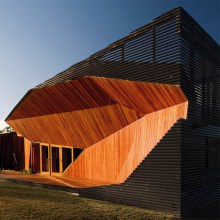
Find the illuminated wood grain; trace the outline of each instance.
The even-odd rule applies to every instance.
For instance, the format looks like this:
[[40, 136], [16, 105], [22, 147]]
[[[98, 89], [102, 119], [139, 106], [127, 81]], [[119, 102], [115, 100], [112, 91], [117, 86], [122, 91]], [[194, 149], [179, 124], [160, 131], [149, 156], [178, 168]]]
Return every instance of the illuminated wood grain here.
[[155, 146], [179, 118], [186, 118], [187, 114], [188, 103], [187, 99], [179, 86], [142, 82], [136, 82], [125, 80], [113, 79], [98, 77], [84, 77], [78, 79], [46, 87], [33, 89], [25, 96], [9, 115], [6, 122], [16, 131], [32, 141], [40, 142], [59, 145], [86, 148], [83, 152], [66, 171], [63, 175], [64, 178], [88, 179], [92, 181], [102, 181], [112, 183], [123, 183], [133, 171]]
[[31, 147], [31, 143], [28, 139], [24, 138], [24, 149], [25, 161], [25, 165], [24, 169], [27, 170], [30, 168], [30, 159]]
[[65, 177], [74, 178], [90, 179], [95, 180], [106, 181], [116, 183], [123, 183], [140, 163], [155, 146], [166, 133], [178, 119], [186, 117], [187, 103], [183, 103], [172, 107], [148, 114], [142, 118], [113, 134], [101, 141], [84, 150], [83, 152], [72, 165], [64, 174]]
[[78, 79], [46, 87], [33, 89], [28, 94], [9, 115], [6, 120], [7, 121], [24, 118], [68, 112], [93, 108], [104, 106], [111, 104], [119, 103], [139, 112], [145, 113], [146, 114], [152, 112], [181, 103], [187, 100], [179, 86], [154, 83], [129, 81], [127, 80], [112, 79], [100, 77], [84, 77]]
[[49, 143], [67, 146], [81, 147], [85, 148], [90, 146], [105, 138], [115, 132], [137, 120], [143, 116], [144, 114], [136, 112], [133, 110], [118, 104], [111, 105], [97, 108], [71, 112], [34, 117], [14, 120], [8, 122], [16, 131], [24, 135], [28, 139], [36, 142], [45, 143]]

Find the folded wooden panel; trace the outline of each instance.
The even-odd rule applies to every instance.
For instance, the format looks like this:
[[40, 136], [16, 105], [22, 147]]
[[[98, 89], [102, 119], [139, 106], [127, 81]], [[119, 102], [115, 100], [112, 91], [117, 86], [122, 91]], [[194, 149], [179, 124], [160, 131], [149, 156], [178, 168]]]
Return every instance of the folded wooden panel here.
[[125, 80], [113, 79], [101, 77], [85, 77], [47, 87], [33, 89], [23, 98], [5, 120], [8, 121], [25, 118], [47, 115], [81, 110], [100, 107], [112, 104], [119, 103], [138, 112], [149, 113], [181, 103], [187, 100], [179, 86], [161, 84], [144, 82], [138, 82]]
[[187, 99], [179, 86], [145, 82], [141, 82], [125, 80], [112, 79], [101, 77], [89, 77], [84, 79], [91, 81], [104, 91], [110, 99], [116, 102], [135, 110], [135, 111], [140, 112], [147, 114], [156, 111], [169, 107], [182, 103], [187, 101]]
[[83, 152], [72, 165], [64, 174], [63, 177], [73, 178], [77, 178], [105, 181], [111, 183], [123, 183], [128, 177], [167, 132], [177, 120], [181, 118], [186, 118], [187, 110], [187, 102], [184, 103], [148, 114], [135, 122], [127, 126], [99, 142], [84, 150]]
[[11, 120], [39, 116], [73, 111], [99, 107], [104, 106], [109, 104], [109, 97], [105, 93], [105, 92], [89, 81], [85, 80], [85, 78], [79, 78], [79, 79], [57, 84], [56, 85], [42, 88], [35, 88], [29, 91], [17, 105], [12, 111], [9, 115], [6, 120]]
[[179, 86], [167, 85], [162, 84], [113, 79], [98, 77], [85, 77], [47, 87], [33, 89], [25, 96], [9, 115], [6, 122], [17, 131], [31, 141], [85, 148], [83, 152], [69, 168], [65, 173], [63, 177], [83, 179], [89, 179], [92, 181], [102, 181], [112, 183], [119, 183], [124, 182], [127, 178], [158, 142], [178, 119], [186, 117], [188, 101], [184, 94]]
[[[176, 105], [188, 101], [179, 86], [164, 85], [155, 83], [137, 82], [125, 80], [113, 79], [98, 77], [84, 77], [78, 79], [62, 83], [52, 86], [33, 89], [18, 105], [7, 118], [7, 123], [17, 132], [21, 134], [28, 139], [32, 141], [81, 147], [87, 147], [99, 141], [139, 118], [146, 114]], [[125, 106], [119, 108], [118, 105]]]
[[55, 114], [21, 119], [13, 120], [7, 122], [18, 132], [23, 135], [30, 140], [37, 142], [55, 144], [67, 146], [81, 147], [85, 148], [90, 146], [100, 141], [108, 136], [142, 117], [144, 114], [135, 111], [119, 104], [111, 105], [97, 108], [78, 111]]

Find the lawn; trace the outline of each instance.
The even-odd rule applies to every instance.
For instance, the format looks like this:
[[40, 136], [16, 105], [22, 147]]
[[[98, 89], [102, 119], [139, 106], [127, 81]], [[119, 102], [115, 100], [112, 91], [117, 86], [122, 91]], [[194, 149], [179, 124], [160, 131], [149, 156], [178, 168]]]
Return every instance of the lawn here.
[[164, 219], [174, 219], [171, 215], [150, 211], [143, 209], [100, 201], [85, 198], [72, 195], [71, 193], [53, 190], [14, 184], [10, 183], [0, 182], [0, 220], [9, 219], [79, 219], [115, 219], [130, 219], [135, 220], [141, 219], [148, 220], [153, 219], [157, 220]]

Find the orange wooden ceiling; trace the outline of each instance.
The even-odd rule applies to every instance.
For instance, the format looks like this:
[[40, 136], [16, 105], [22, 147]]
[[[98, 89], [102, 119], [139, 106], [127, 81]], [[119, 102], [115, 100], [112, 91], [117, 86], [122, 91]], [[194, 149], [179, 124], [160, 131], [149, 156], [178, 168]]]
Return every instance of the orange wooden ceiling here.
[[178, 119], [182, 118], [186, 118], [188, 103], [187, 99], [179, 86], [142, 82], [136, 82], [125, 80], [113, 79], [98, 77], [85, 77], [47, 87], [33, 89], [23, 98], [10, 114], [6, 120], [9, 125], [16, 131], [30, 140], [34, 141], [60, 145], [86, 148], [83, 152], [64, 174], [65, 177], [72, 178], [79, 178], [106, 181], [117, 183], [123, 182], [131, 173]]

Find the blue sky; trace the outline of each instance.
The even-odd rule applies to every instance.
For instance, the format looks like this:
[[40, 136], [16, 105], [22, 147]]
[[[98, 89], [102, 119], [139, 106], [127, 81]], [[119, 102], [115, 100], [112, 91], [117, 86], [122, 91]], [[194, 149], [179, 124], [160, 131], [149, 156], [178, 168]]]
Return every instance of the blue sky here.
[[0, 0], [0, 121], [5, 119], [12, 109], [27, 91], [33, 87], [72, 65], [86, 58], [115, 41], [125, 36], [130, 32], [139, 27], [150, 22], [158, 16], [180, 5], [220, 44], [220, 0], [187, 0], [183, 1], [171, 0], [117, 0], [29, 0]]

